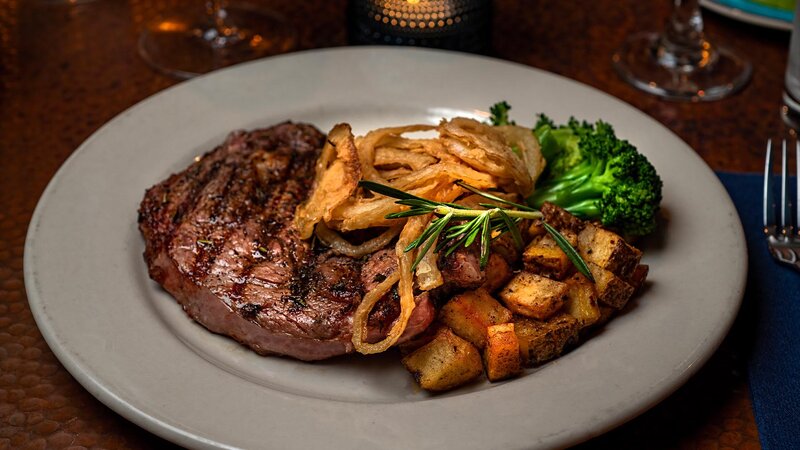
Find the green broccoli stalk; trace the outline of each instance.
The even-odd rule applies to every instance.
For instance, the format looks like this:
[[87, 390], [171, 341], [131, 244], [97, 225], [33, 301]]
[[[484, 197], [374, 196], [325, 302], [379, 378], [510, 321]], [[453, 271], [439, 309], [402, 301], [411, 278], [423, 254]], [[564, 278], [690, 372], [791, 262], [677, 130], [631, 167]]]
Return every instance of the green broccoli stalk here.
[[534, 193], [527, 198], [527, 203], [538, 209], [545, 202], [551, 202], [584, 219], [599, 219], [604, 225], [618, 230], [626, 235], [645, 235], [654, 231], [661, 198], [662, 181], [646, 157], [627, 141], [617, 138], [611, 125], [602, 121], [592, 124], [571, 119], [566, 125], [557, 126], [547, 117], [541, 116], [534, 130], [547, 163], [547, 168], [538, 181]]
[[500, 102], [496, 103], [490, 107], [490, 111], [491, 115], [490, 118], [491, 124], [495, 126], [510, 125], [515, 125], [515, 122], [509, 120], [509, 111], [511, 107], [505, 100]]

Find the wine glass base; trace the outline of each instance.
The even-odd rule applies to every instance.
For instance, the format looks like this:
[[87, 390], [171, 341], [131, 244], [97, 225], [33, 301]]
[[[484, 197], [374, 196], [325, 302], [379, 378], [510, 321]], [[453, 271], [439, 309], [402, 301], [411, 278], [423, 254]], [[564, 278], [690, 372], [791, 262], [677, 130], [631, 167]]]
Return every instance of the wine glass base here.
[[39, 0], [38, 3], [44, 5], [52, 6], [69, 5], [78, 5], [86, 3], [91, 3], [97, 0]]
[[296, 46], [296, 38], [293, 28], [282, 18], [271, 12], [256, 9], [247, 5], [228, 4], [225, 9], [227, 23], [235, 26], [234, 32], [226, 36], [219, 33], [208, 15], [199, 12], [195, 15], [178, 13], [148, 24], [139, 39], [138, 50], [143, 59], [154, 68], [166, 74], [180, 78], [189, 78], [234, 64], [290, 51]]
[[699, 102], [717, 100], [733, 94], [742, 88], [750, 79], [752, 72], [751, 64], [724, 48], [715, 47], [716, 55], [708, 65], [688, 70], [663, 65], [657, 57], [660, 35], [656, 33], [640, 33], [630, 37], [612, 57], [613, 66], [622, 78], [639, 89], [654, 95], [671, 100]]

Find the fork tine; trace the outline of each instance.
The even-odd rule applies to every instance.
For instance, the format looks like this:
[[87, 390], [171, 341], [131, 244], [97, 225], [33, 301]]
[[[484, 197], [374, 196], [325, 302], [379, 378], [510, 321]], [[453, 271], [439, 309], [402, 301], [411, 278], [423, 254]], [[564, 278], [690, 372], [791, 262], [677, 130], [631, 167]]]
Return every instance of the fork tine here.
[[800, 141], [796, 141], [796, 153], [795, 157], [796, 165], [796, 183], [795, 210], [796, 214], [795, 221], [795, 232], [796, 236], [800, 236]]
[[764, 174], [763, 207], [763, 224], [766, 233], [774, 223], [774, 210], [775, 206], [773, 198], [772, 164], [773, 159], [772, 154], [772, 141], [770, 138], [767, 143]]
[[781, 187], [780, 185], [781, 195], [780, 226], [783, 235], [786, 235], [788, 227], [791, 227], [791, 199], [787, 196], [789, 196], [788, 186], [789, 182], [788, 173], [788, 164], [786, 140], [782, 140], [781, 163]]
[[800, 271], [800, 141], [795, 140], [795, 148], [796, 168], [798, 172], [794, 194], [789, 191], [789, 183], [787, 143], [784, 139], [782, 143], [781, 178], [780, 231], [776, 228], [777, 210], [778, 206], [774, 189], [775, 176], [772, 169], [773, 163], [772, 140], [768, 139], [764, 173], [763, 212], [765, 240], [769, 251], [773, 258], [780, 263], [788, 265]]

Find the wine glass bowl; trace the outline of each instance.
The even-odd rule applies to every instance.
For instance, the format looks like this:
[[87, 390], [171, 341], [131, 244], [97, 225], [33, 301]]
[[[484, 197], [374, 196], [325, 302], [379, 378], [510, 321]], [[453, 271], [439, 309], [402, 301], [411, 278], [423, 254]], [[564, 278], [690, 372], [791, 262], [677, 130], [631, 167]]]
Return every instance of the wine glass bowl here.
[[284, 18], [272, 11], [261, 9], [246, 3], [232, 3], [221, 0], [206, 1], [205, 8], [199, 8], [195, 11], [177, 11], [147, 24], [139, 39], [138, 50], [143, 59], [154, 68], [164, 73], [180, 78], [188, 78], [241, 62], [291, 51], [296, 45], [296, 36], [294, 30]]
[[669, 100], [698, 101], [711, 101], [727, 97], [744, 87], [751, 77], [752, 65], [731, 50], [715, 45], [705, 38], [703, 21], [697, 0], [674, 0], [673, 11], [664, 31], [660, 33], [644, 32], [631, 35], [612, 57], [612, 63], [618, 74], [626, 81], [641, 90]]

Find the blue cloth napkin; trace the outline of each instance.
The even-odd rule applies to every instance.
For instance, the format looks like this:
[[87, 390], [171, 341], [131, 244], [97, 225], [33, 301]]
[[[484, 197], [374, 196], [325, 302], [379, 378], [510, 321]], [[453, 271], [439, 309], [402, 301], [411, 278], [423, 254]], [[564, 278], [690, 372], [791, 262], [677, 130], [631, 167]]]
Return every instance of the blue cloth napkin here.
[[745, 319], [754, 327], [752, 349], [748, 357], [748, 376], [753, 405], [761, 443], [764, 450], [785, 449], [800, 449], [800, 273], [787, 266], [778, 265], [769, 254], [762, 232], [762, 192], [763, 176], [754, 174], [717, 173], [720, 179], [728, 191], [739, 213], [746, 236], [749, 260], [749, 271], [744, 302], [741, 314], [753, 314]]

